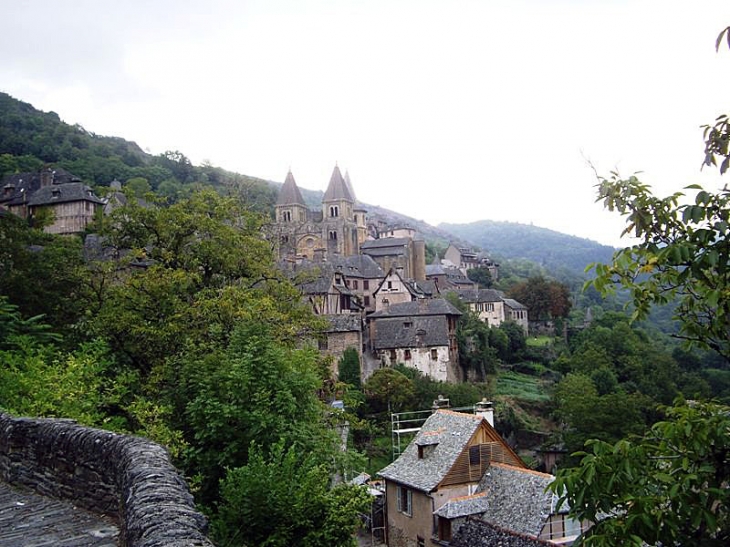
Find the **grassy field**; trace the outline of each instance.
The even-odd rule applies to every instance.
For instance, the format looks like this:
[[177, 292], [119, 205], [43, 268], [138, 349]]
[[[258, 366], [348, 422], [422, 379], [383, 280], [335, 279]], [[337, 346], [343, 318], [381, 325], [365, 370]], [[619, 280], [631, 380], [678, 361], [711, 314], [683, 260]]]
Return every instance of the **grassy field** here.
[[496, 385], [496, 394], [513, 398], [531, 401], [546, 401], [550, 398], [544, 381], [537, 377], [519, 373], [512, 371], [505, 371], [498, 374]]
[[547, 336], [541, 336], [537, 337], [528, 337], [526, 341], [528, 346], [539, 347], [543, 347], [551, 345], [553, 341], [553, 337]]

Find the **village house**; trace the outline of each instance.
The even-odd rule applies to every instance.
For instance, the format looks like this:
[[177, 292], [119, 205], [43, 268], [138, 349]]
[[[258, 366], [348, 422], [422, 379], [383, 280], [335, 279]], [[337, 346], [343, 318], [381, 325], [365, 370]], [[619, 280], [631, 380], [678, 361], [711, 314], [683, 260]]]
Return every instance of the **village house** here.
[[445, 252], [444, 258], [448, 265], [452, 265], [459, 269], [466, 276], [468, 269], [481, 268], [486, 268], [489, 272], [493, 280], [497, 281], [499, 274], [499, 264], [494, 263], [488, 256], [484, 254], [465, 247], [458, 247], [451, 243]]
[[414, 301], [420, 299], [433, 297], [433, 284], [426, 282], [420, 282], [404, 279], [395, 269], [391, 268], [387, 275], [383, 277], [376, 288], [373, 293], [374, 305], [375, 311], [387, 310], [391, 305]]
[[60, 234], [75, 234], [82, 233], [100, 216], [103, 203], [88, 186], [84, 185], [79, 178], [63, 169], [46, 167], [36, 173], [23, 173], [8, 175], [3, 180], [0, 195], [0, 207], [32, 222], [44, 220], [47, 214], [52, 220], [43, 230], [49, 233]]
[[557, 508], [557, 496], [545, 489], [555, 478], [551, 475], [530, 470], [493, 428], [493, 412], [490, 403], [483, 401], [477, 404], [475, 415], [439, 409], [427, 419], [413, 440], [397, 460], [379, 472], [386, 482], [387, 530], [389, 547], [418, 547], [429, 545], [460, 547], [503, 545], [518, 547], [534, 547], [538, 545], [569, 545], [587, 526], [567, 517], [567, 507]]
[[527, 336], [529, 327], [527, 308], [516, 300], [505, 298], [501, 292], [493, 289], [478, 289], [465, 289], [453, 291], [461, 301], [467, 304], [470, 310], [478, 315], [479, 319], [496, 328], [505, 321], [513, 321], [521, 326]]
[[[389, 547], [420, 547], [437, 544], [439, 533], [439, 522], [436, 512], [453, 499], [474, 494], [491, 464], [502, 463], [521, 468], [527, 467], [496, 431], [485, 417], [491, 409], [485, 406], [482, 413], [476, 415], [460, 413], [448, 410], [437, 410], [427, 419], [414, 439], [397, 459], [378, 473], [386, 482], [387, 538]], [[449, 530], [443, 529], [441, 533], [445, 535]]]
[[473, 289], [477, 287], [477, 283], [469, 279], [462, 271], [455, 267], [441, 264], [437, 258], [434, 264], [426, 265], [426, 279], [434, 284], [438, 291], [443, 292], [452, 289]]
[[363, 330], [362, 325], [362, 317], [358, 314], [345, 314], [343, 315], [326, 315], [325, 318], [328, 322], [328, 326], [325, 330], [325, 338], [319, 342], [319, 350], [325, 355], [333, 356], [332, 364], [334, 368], [331, 373], [335, 378], [337, 375], [337, 365], [346, 350], [350, 348], [356, 349], [361, 356], [363, 343], [362, 334]]
[[368, 318], [370, 350], [382, 366], [392, 366], [399, 363], [416, 369], [436, 380], [454, 382], [459, 380], [461, 376], [458, 364], [458, 348], [456, 340], [456, 324], [461, 313], [445, 299], [423, 299], [391, 305], [386, 309], [371, 314]]
[[426, 281], [425, 268], [425, 242], [421, 239], [415, 239], [411, 237], [386, 237], [363, 242], [360, 249], [362, 253], [371, 256], [381, 267], [386, 272], [394, 268], [403, 278], [421, 281]]

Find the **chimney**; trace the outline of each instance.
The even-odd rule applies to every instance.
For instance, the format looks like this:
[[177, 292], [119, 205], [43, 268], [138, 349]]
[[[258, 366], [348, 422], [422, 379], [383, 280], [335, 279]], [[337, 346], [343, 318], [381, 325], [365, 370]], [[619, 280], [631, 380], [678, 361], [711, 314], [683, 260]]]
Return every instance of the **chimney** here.
[[47, 187], [52, 185], [54, 178], [55, 172], [49, 167], [45, 167], [47, 168], [42, 169], [40, 175], [40, 184], [41, 188]]
[[450, 405], [449, 399], [444, 398], [440, 393], [434, 401], [432, 407], [432, 412], [436, 413], [435, 412], [440, 409], [449, 409]]
[[490, 426], [494, 427], [494, 414], [493, 403], [484, 398], [475, 405], [475, 414], [482, 417], [486, 419]]

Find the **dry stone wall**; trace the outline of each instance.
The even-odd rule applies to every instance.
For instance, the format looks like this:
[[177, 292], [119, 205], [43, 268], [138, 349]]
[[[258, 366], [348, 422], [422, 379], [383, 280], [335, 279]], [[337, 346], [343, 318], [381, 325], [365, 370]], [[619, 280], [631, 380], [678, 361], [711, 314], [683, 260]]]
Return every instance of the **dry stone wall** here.
[[68, 500], [79, 506], [94, 512], [115, 517], [120, 524], [121, 544], [126, 547], [213, 547], [206, 537], [206, 520], [195, 508], [193, 499], [185, 482], [171, 463], [164, 448], [145, 439], [81, 426], [70, 420], [19, 418], [0, 413], [0, 480], [29, 487], [43, 495]]

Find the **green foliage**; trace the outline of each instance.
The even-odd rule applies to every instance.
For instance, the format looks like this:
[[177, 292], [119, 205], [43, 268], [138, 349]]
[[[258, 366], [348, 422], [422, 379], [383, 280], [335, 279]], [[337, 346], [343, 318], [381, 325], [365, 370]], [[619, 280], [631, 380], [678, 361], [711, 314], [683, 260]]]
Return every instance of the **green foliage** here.
[[627, 393], [620, 390], [608, 391], [604, 394], [599, 393], [599, 385], [602, 391], [608, 387], [601, 376], [597, 377], [598, 383], [590, 376], [583, 374], [569, 374], [557, 386], [554, 397], [557, 407], [555, 412], [556, 416], [564, 425], [562, 437], [569, 451], [581, 450], [588, 439], [598, 439], [608, 442], [615, 442], [631, 433], [639, 433], [645, 429], [653, 407], [653, 400], [638, 393]]
[[113, 378], [113, 360], [105, 344], [98, 342], [83, 345], [77, 350], [70, 353], [60, 352], [51, 347], [33, 344], [26, 340], [17, 348], [0, 352], [0, 406], [4, 411], [18, 415], [72, 418], [85, 425], [102, 426], [112, 425], [121, 426], [124, 422], [110, 422], [106, 407], [118, 403], [120, 394], [124, 392], [124, 386]]
[[331, 454], [334, 446], [334, 435], [324, 427], [323, 406], [315, 395], [320, 383], [316, 370], [317, 352], [312, 349], [289, 349], [278, 343], [270, 327], [252, 320], [238, 325], [226, 351], [183, 360], [179, 389], [185, 402], [185, 429], [191, 432], [190, 468], [204, 475], [202, 495], [207, 502], [215, 498], [215, 490], [225, 467], [238, 467], [247, 463], [249, 446], [253, 442], [268, 448], [280, 440], [298, 450], [318, 455]]
[[510, 288], [509, 293], [510, 297], [527, 306], [529, 315], [531, 320], [543, 320], [568, 317], [572, 304], [569, 287], [559, 282], [545, 279], [541, 275], [529, 279]]
[[256, 445], [251, 445], [249, 462], [244, 466], [229, 470], [221, 486], [221, 503], [213, 525], [214, 536], [220, 546], [281, 547], [355, 546], [354, 532], [359, 524], [359, 515], [369, 509], [370, 497], [365, 488], [343, 484], [330, 488], [330, 478], [327, 468], [317, 463], [317, 459], [280, 440], [267, 451]]
[[602, 292], [610, 292], [617, 285], [629, 291], [634, 309], [632, 318], [645, 319], [653, 305], [668, 303], [676, 299], [679, 303], [675, 311], [675, 318], [681, 323], [678, 337], [690, 343], [716, 351], [727, 359], [730, 358], [730, 344], [727, 333], [730, 328], [730, 287], [728, 281], [730, 270], [730, 249], [726, 242], [730, 210], [730, 190], [725, 188], [715, 193], [704, 191], [698, 185], [686, 188], [696, 191], [693, 202], [679, 203], [683, 194], [678, 192], [664, 198], [656, 198], [647, 186], [634, 176], [624, 179], [613, 173], [609, 179], [600, 178], [599, 198], [610, 211], [616, 211], [628, 219], [624, 234], [632, 233], [640, 242], [616, 252], [610, 265], [594, 264], [596, 278], [590, 283]]
[[467, 277], [471, 280], [479, 284], [480, 287], [485, 288], [491, 288], [494, 283], [492, 276], [488, 268], [482, 267], [477, 268], [467, 269]]
[[14, 215], [2, 215], [0, 219], [0, 295], [4, 295], [10, 303], [14, 304], [23, 317], [44, 316], [44, 320], [59, 329], [67, 330], [79, 317], [83, 311], [78, 298], [84, 284], [82, 244], [80, 238], [47, 234], [28, 226], [26, 222]]
[[360, 358], [357, 349], [351, 347], [345, 350], [342, 357], [339, 362], [338, 371], [338, 377], [339, 381], [352, 386], [358, 389], [361, 387], [361, 377]]
[[18, 310], [18, 306], [11, 304], [7, 301], [7, 297], [0, 295], [0, 349], [7, 349], [29, 340], [40, 345], [48, 344], [61, 341], [61, 336], [51, 331], [51, 326], [42, 322], [43, 315], [36, 316], [26, 319], [23, 318]]
[[592, 440], [585, 451], [576, 455], [582, 458], [579, 467], [560, 470], [550, 488], [570, 505], [570, 514], [577, 519], [592, 521], [594, 525], [576, 544], [591, 546], [638, 545], [678, 545], [721, 546], [730, 543], [730, 490], [726, 487], [730, 473], [730, 408], [714, 404], [678, 404], [666, 410], [667, 419], [654, 425], [645, 435], [611, 444]]
[[147, 179], [143, 177], [134, 177], [126, 181], [125, 187], [131, 191], [135, 196], [139, 198], [143, 198], [147, 193], [151, 192], [152, 189]]
[[545, 402], [550, 399], [547, 387], [546, 382], [532, 375], [510, 371], [504, 371], [497, 376], [496, 389], [496, 394], [502, 396], [524, 401]]
[[368, 379], [363, 386], [367, 401], [372, 411], [383, 415], [387, 413], [402, 411], [412, 400], [414, 396], [414, 389], [412, 381], [403, 373], [388, 367], [376, 370]]

